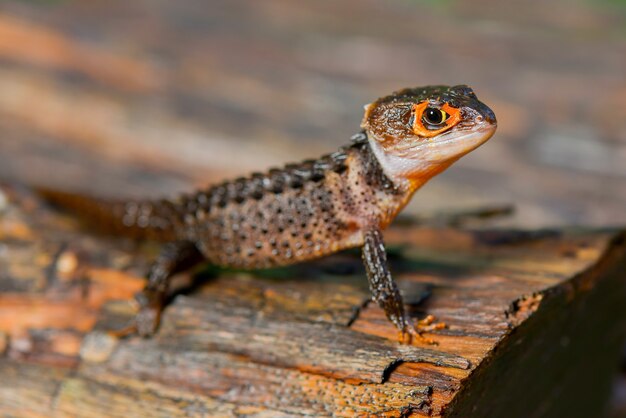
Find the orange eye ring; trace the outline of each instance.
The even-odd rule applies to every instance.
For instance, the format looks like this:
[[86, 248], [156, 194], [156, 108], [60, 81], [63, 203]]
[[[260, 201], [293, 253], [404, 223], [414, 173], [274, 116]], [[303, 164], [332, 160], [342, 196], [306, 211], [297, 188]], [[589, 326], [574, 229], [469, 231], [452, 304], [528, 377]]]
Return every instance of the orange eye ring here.
[[421, 137], [431, 138], [455, 126], [460, 120], [460, 110], [449, 105], [447, 103], [443, 105], [438, 109], [442, 114], [442, 119], [440, 123], [434, 126], [442, 125], [440, 129], [430, 129], [425, 126], [423, 122], [424, 113], [428, 108], [432, 107], [429, 102], [424, 102], [419, 104], [413, 105], [414, 117], [412, 129], [415, 134]]

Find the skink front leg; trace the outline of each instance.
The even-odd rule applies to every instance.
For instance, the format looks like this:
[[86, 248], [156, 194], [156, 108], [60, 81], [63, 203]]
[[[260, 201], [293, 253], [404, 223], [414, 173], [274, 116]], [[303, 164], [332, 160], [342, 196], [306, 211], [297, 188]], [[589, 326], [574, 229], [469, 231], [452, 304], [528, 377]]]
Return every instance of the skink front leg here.
[[[370, 229], [365, 234], [365, 241], [362, 250], [362, 255], [368, 278], [372, 297], [384, 311], [387, 317], [400, 331], [400, 340], [410, 342], [412, 335], [429, 343], [434, 343], [422, 337], [419, 330], [415, 328], [413, 322], [406, 314], [402, 297], [396, 284], [392, 277], [388, 267], [386, 253], [382, 236], [381, 231], [377, 229]], [[421, 322], [417, 325], [424, 331], [433, 329], [431, 324], [434, 318], [429, 316], [426, 321]], [[440, 325], [436, 325], [434, 329], [443, 327]]]

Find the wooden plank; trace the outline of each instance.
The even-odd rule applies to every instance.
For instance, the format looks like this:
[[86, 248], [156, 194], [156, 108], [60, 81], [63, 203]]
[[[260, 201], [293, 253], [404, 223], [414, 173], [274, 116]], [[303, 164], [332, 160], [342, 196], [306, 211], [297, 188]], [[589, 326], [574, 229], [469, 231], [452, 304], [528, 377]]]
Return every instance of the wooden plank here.
[[[580, 381], [592, 373], [606, 389], [624, 337], [624, 318], [619, 313], [625, 292], [626, 242], [618, 231], [548, 231], [532, 233], [498, 230], [466, 230], [428, 225], [398, 225], [388, 231], [391, 267], [416, 319], [432, 313], [449, 327], [427, 335], [438, 345], [415, 342], [411, 345], [398, 344], [396, 331], [378, 307], [367, 303], [368, 292], [359, 254], [354, 250], [308, 264], [259, 272], [208, 269], [178, 277], [178, 286], [188, 289], [166, 309], [161, 329], [153, 338], [116, 340], [104, 331], [124, 326], [133, 313], [132, 295], [144, 284], [140, 274], [157, 248], [150, 244], [138, 246], [123, 239], [91, 235], [69, 216], [54, 212], [25, 189], [5, 188], [0, 230], [2, 245], [0, 256], [0, 332], [4, 356], [0, 415], [39, 414], [52, 413], [62, 416], [120, 416], [124, 415], [177, 416], [194, 413], [215, 416], [376, 415], [468, 416], [473, 409], [482, 411], [480, 416], [528, 416], [530, 410], [542, 417], [564, 411], [573, 417], [596, 412], [606, 400], [599, 395], [582, 398]], [[35, 398], [41, 407], [22, 406]], [[28, 385], [35, 375], [41, 375], [37, 385]], [[526, 384], [539, 389], [525, 392]]]

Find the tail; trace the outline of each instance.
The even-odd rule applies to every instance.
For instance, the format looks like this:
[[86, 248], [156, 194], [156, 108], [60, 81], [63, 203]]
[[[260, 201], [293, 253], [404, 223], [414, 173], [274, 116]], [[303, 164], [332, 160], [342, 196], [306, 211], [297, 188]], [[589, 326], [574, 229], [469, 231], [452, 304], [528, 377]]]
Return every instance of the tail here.
[[120, 235], [140, 239], [152, 239], [162, 241], [170, 241], [176, 239], [176, 222], [179, 217], [174, 204], [166, 200], [156, 201], [136, 201], [108, 200], [41, 187], [36, 187], [36, 192], [51, 204], [74, 214], [102, 233], [109, 235]]

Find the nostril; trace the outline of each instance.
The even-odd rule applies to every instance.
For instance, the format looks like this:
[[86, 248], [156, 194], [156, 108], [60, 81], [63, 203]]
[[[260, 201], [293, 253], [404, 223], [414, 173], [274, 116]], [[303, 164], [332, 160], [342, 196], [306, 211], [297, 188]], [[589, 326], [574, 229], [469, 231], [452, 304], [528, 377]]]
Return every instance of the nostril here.
[[487, 109], [484, 109], [481, 116], [488, 122], [494, 124], [496, 123], [496, 118], [495, 113], [489, 108], [485, 108]]

